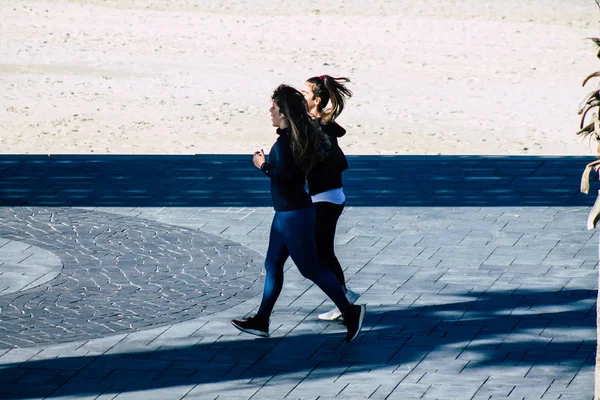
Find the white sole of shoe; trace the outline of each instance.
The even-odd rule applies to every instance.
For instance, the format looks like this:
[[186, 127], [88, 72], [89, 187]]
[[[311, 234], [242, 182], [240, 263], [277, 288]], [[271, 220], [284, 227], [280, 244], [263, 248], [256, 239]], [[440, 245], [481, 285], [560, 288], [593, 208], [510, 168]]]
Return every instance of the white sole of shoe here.
[[320, 320], [333, 321], [340, 319], [342, 317], [342, 313], [336, 308], [326, 313], [319, 314], [318, 317]]
[[[326, 313], [319, 314], [318, 317], [320, 320], [333, 321], [338, 320], [342, 317], [342, 313], [340, 312], [338, 308], [334, 308], [334, 309]], [[360, 295], [348, 289], [346, 293], [346, 297], [349, 303], [353, 304], [359, 299]]]
[[244, 328], [232, 322], [232, 325], [239, 330], [243, 332], [257, 336], [264, 337], [270, 337], [270, 336], [269, 332], [265, 332], [253, 329], [250, 329]]

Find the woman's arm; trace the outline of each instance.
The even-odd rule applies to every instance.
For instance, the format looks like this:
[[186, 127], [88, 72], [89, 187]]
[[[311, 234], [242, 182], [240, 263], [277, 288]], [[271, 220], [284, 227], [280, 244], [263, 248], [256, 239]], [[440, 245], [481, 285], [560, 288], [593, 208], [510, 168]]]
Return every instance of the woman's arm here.
[[271, 150], [270, 158], [271, 156], [277, 161], [273, 164], [265, 160], [260, 166], [261, 171], [275, 182], [284, 182], [293, 179], [293, 156], [291, 147], [279, 140], [278, 140]]

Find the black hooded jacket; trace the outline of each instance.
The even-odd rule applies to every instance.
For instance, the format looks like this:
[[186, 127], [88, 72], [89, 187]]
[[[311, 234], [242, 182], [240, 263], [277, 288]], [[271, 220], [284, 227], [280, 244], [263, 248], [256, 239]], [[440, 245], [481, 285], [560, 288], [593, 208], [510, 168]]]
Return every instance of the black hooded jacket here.
[[347, 159], [338, 144], [338, 138], [345, 135], [346, 130], [334, 121], [325, 124], [319, 119], [319, 124], [324, 133], [329, 137], [331, 143], [331, 147], [327, 156], [320, 162], [313, 167], [307, 178], [309, 193], [312, 196], [327, 191], [343, 187], [342, 178], [342, 172], [348, 168]]

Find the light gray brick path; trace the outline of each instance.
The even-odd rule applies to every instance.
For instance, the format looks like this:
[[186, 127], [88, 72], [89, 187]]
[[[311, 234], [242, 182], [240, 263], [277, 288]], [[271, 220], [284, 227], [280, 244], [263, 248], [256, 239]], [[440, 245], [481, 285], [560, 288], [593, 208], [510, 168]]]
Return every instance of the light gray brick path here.
[[[542, 399], [593, 399], [598, 233], [585, 230], [585, 221], [592, 198], [578, 198], [575, 173], [558, 180], [559, 170], [574, 170], [575, 163], [555, 169], [547, 160], [527, 159], [517, 166], [513, 160], [493, 159], [489, 163], [501, 178], [485, 184], [502, 194], [518, 185], [516, 199], [495, 207], [491, 190], [476, 200], [465, 177], [486, 173], [490, 169], [479, 159], [445, 163], [455, 192], [445, 205], [439, 196], [423, 197], [426, 206], [413, 205], [413, 194], [430, 172], [416, 157], [406, 160], [413, 176], [406, 176], [402, 169], [386, 167], [386, 158], [374, 162], [389, 171], [383, 174], [408, 184], [407, 197], [394, 200], [395, 204], [356, 206], [349, 202], [338, 227], [337, 251], [351, 287], [369, 307], [363, 333], [351, 345], [343, 342], [344, 326], [317, 320], [316, 315], [331, 308], [331, 303], [289, 263], [283, 292], [272, 316], [271, 339], [255, 338], [232, 329], [229, 320], [255, 311], [260, 301], [258, 294], [262, 281], [258, 273], [266, 249], [272, 210], [265, 206], [168, 206], [136, 207], [129, 202], [110, 208], [88, 203], [82, 208], [14, 207], [0, 210], [1, 237], [35, 246], [56, 255], [65, 266], [58, 280], [71, 269], [82, 271], [94, 265], [94, 258], [76, 265], [74, 260], [91, 254], [117, 269], [118, 263], [106, 254], [132, 254], [147, 261], [150, 249], [163, 255], [159, 264], [179, 264], [179, 259], [168, 251], [175, 249], [187, 255], [199, 251], [209, 242], [217, 246], [231, 242], [257, 265], [245, 271], [257, 279], [240, 288], [219, 311], [181, 317], [191, 289], [179, 286], [183, 274], [163, 276], [164, 287], [179, 287], [180, 297], [155, 297], [156, 306], [169, 305], [175, 314], [171, 323], [159, 317], [160, 306], [144, 314], [145, 321], [159, 320], [143, 329], [128, 328], [114, 334], [67, 335], [35, 344], [0, 348], [0, 398], [155, 399]], [[51, 288], [56, 279], [34, 289], [1, 297], [17, 304], [32, 293], [45, 296], [74, 296], [78, 286], [68, 282], [69, 292]], [[355, 176], [349, 170], [349, 191], [371, 190], [361, 174], [372, 174], [373, 163], [354, 160]], [[557, 197], [547, 197], [553, 188], [545, 185], [537, 199], [527, 187], [529, 176], [554, 185]], [[1, 323], [26, 318], [21, 309], [10, 306], [0, 309]], [[81, 232], [103, 232], [96, 243], [74, 240], [73, 225]], [[94, 310], [111, 306], [89, 294], [80, 298]], [[46, 310], [31, 306], [27, 310], [41, 316]], [[215, 296], [201, 305], [215, 308]], [[54, 211], [54, 218], [34, 216]], [[105, 282], [107, 293], [115, 293], [115, 288]], [[459, 197], [468, 200], [466, 205], [456, 204]], [[68, 305], [61, 313], [73, 312]], [[135, 257], [124, 263], [133, 266]], [[371, 201], [363, 196], [357, 203]], [[227, 283], [220, 277], [216, 285]]]
[[22, 242], [0, 238], [0, 295], [5, 295], [19, 291], [26, 290], [41, 285], [54, 278], [61, 272], [63, 265], [59, 258], [49, 252], [37, 247]]

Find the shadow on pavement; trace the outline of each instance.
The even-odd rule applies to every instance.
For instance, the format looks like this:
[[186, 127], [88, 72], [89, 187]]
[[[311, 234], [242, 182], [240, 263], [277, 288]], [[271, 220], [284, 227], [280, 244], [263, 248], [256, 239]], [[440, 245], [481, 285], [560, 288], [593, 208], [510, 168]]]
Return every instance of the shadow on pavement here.
[[[185, 156], [153, 155], [0, 155], [0, 206], [90, 206], [123, 207], [270, 207], [269, 180], [253, 166], [250, 155], [207, 155]], [[343, 174], [348, 207], [388, 206], [592, 206], [595, 197], [579, 193], [580, 174], [592, 157], [478, 156], [348, 156], [350, 168]]]
[[582, 366], [593, 366], [595, 347], [595, 290], [564, 290], [557, 292], [521, 290], [506, 292], [467, 293], [463, 300], [448, 304], [415, 306], [403, 308], [370, 307], [363, 332], [351, 345], [343, 342], [344, 333], [342, 325], [337, 333], [321, 333], [259, 339], [246, 334], [229, 341], [225, 337], [238, 334], [232, 326], [218, 342], [151, 351], [92, 356], [70, 357], [0, 365], [0, 398], [25, 399], [34, 397], [83, 396], [89, 394], [107, 394], [166, 387], [224, 382], [242, 379], [258, 391], [266, 379], [248, 382], [252, 379], [293, 374], [296, 380], [300, 374], [308, 380], [336, 377], [352, 366], [352, 372], [366, 372], [383, 368], [398, 368], [399, 373], [408, 373], [410, 368], [400, 368], [423, 359], [426, 355], [440, 352], [436, 359], [442, 372], [445, 366], [474, 369], [498, 366], [529, 369], [533, 366], [556, 366], [565, 380], [576, 374]]

